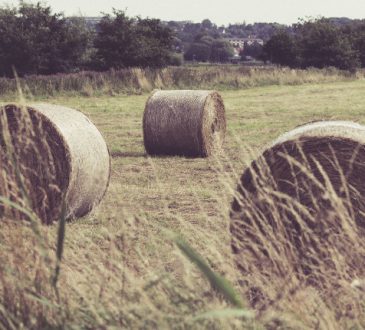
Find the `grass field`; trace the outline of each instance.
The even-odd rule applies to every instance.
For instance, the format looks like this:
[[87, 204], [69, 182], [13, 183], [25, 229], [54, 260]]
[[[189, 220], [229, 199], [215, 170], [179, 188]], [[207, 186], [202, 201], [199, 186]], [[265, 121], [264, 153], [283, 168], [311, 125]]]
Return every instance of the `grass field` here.
[[[74, 328], [100, 328], [117, 327], [140, 328], [177, 328], [204, 327], [208, 328], [275, 327], [280, 319], [282, 323], [295, 328], [308, 328], [314, 325], [305, 308], [273, 306], [268, 313], [250, 321], [228, 314], [202, 314], [206, 312], [227, 309], [230, 305], [210, 287], [209, 283], [171, 241], [171, 232], [181, 234], [209, 263], [216, 272], [223, 275], [242, 293], [238, 284], [240, 279], [231, 256], [229, 230], [229, 208], [235, 186], [246, 165], [271, 140], [300, 124], [319, 119], [342, 119], [365, 123], [365, 80], [291, 86], [273, 86], [221, 92], [226, 106], [227, 134], [224, 149], [226, 153], [218, 159], [189, 159], [177, 157], [149, 158], [144, 153], [142, 129], [142, 115], [148, 94], [133, 96], [70, 97], [61, 96], [33, 99], [77, 108], [90, 117], [105, 137], [112, 156], [112, 173], [110, 187], [102, 203], [92, 215], [67, 225], [64, 255], [58, 292], [53, 291], [49, 280], [53, 271], [57, 227], [42, 228], [42, 234], [49, 249], [46, 253], [30, 229], [22, 225], [6, 224], [0, 228], [1, 249], [0, 254], [0, 319], [7, 321], [6, 327], [21, 328], [59, 327]], [[321, 328], [361, 326], [362, 319], [344, 316], [339, 319], [324, 307], [322, 315], [314, 317]], [[1, 102], [14, 101], [2, 98]]]

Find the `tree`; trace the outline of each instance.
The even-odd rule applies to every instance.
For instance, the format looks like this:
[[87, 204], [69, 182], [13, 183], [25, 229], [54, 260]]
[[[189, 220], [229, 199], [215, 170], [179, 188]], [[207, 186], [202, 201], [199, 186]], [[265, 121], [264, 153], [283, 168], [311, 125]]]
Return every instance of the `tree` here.
[[265, 60], [269, 60], [273, 63], [293, 67], [297, 66], [298, 62], [298, 51], [295, 39], [287, 32], [283, 30], [279, 30], [275, 35], [273, 35], [270, 39], [264, 46], [263, 52], [264, 50], [263, 56]]
[[341, 31], [345, 36], [346, 39], [352, 44], [352, 48], [358, 53], [359, 59], [362, 67], [365, 67], [365, 20], [360, 21], [360, 20], [351, 21], [345, 24], [346, 21], [342, 24]]
[[360, 66], [359, 54], [353, 47], [350, 41], [339, 27], [333, 23], [328, 19], [322, 18], [317, 20], [304, 22], [296, 25], [296, 30], [299, 48], [301, 66], [305, 68], [311, 66], [321, 68], [332, 66], [342, 69], [352, 70]]
[[149, 67], [159, 67], [167, 65], [169, 61], [171, 50], [173, 47], [173, 34], [171, 29], [161, 24], [160, 20], [156, 19], [129, 18], [124, 11], [113, 10], [113, 15], [108, 15], [104, 16], [98, 25], [98, 33], [95, 39], [96, 57], [99, 63], [100, 69], [118, 68], [134, 66]]
[[207, 35], [202, 34], [204, 35], [197, 36], [195, 39], [196, 42], [199, 42], [204, 44], [210, 47], [211, 47], [213, 43], [216, 40], [212, 37]]
[[363, 39], [354, 37], [354, 31], [344, 24], [339, 24], [328, 19], [322, 18], [321, 19], [302, 21], [295, 25], [293, 34], [283, 31], [276, 34], [265, 44], [264, 49], [265, 58], [279, 64], [302, 68], [313, 67], [322, 68], [332, 66], [336, 67], [340, 69], [353, 70], [360, 66], [362, 44]]
[[204, 33], [200, 33], [195, 37], [195, 41], [187, 48], [187, 50], [184, 55], [185, 59], [189, 61], [194, 60], [204, 62], [210, 61], [211, 62], [224, 62], [228, 61], [229, 57], [233, 56], [233, 50], [229, 42], [223, 39], [216, 39], [211, 36]]
[[231, 56], [235, 55], [232, 47], [228, 41], [222, 39], [218, 39], [213, 42], [211, 46], [211, 50], [210, 61], [213, 62], [227, 62]]
[[354, 41], [354, 47], [356, 51], [357, 51], [359, 55], [359, 59], [362, 67], [365, 67], [365, 29], [362, 29], [361, 32], [358, 33]]
[[127, 17], [124, 12], [120, 12], [114, 11], [115, 17], [108, 14], [104, 16], [97, 26], [99, 32], [98, 33], [94, 41], [94, 45], [96, 49], [96, 57], [99, 64], [100, 68], [104, 69], [121, 67], [126, 66], [131, 66], [135, 64], [136, 52], [137, 50], [136, 41], [133, 35], [133, 29], [134, 19]]
[[258, 59], [262, 57], [263, 51], [263, 46], [259, 43], [256, 41], [255, 41], [251, 44], [247, 44], [249, 43], [245, 42], [243, 51], [240, 53], [241, 57], [245, 57], [248, 56]]
[[195, 42], [191, 44], [187, 50], [184, 55], [185, 60], [191, 61], [195, 60], [197, 61], [206, 62], [210, 59], [211, 53], [211, 46], [204, 43], [199, 42]]
[[159, 19], [142, 19], [138, 17], [135, 27], [135, 33], [137, 49], [137, 55], [136, 60], [138, 66], [147, 67], [162, 67], [169, 64], [171, 57], [171, 52], [173, 48], [173, 35], [170, 29], [162, 25]]
[[209, 30], [213, 28], [213, 26], [212, 22], [208, 19], [204, 19], [201, 24], [203, 28], [207, 29]]
[[76, 70], [82, 66], [80, 59], [84, 58], [84, 54], [89, 43], [91, 34], [84, 21], [73, 19], [68, 20], [64, 18], [62, 14], [52, 14], [50, 7], [44, 7], [40, 3], [34, 4], [28, 4], [22, 1], [18, 8], [0, 8], [0, 75], [12, 76], [12, 67], [14, 66], [19, 75], [32, 74], [48, 74], [60, 72], [68, 72]]

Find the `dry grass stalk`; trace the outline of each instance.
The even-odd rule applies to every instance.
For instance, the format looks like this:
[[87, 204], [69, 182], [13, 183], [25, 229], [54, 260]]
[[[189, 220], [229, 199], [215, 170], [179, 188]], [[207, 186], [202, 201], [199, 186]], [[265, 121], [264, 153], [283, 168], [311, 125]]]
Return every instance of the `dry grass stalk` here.
[[365, 127], [351, 122], [322, 121], [301, 126], [280, 137], [243, 173], [236, 197], [232, 205], [231, 220], [232, 246], [237, 265], [242, 275], [251, 304], [262, 311], [277, 301], [295, 299], [295, 292], [303, 288], [312, 287], [316, 289], [325, 303], [339, 315], [355, 315], [361, 311], [350, 285], [353, 279], [364, 275], [365, 265], [365, 244], [363, 238], [365, 226], [365, 188], [363, 181], [365, 174]]
[[221, 149], [225, 135], [226, 127], [225, 113], [223, 101], [221, 97], [217, 92], [205, 91], [180, 90], [178, 91], [155, 91], [148, 100], [146, 104], [143, 121], [144, 142], [147, 153], [153, 155], [180, 155], [192, 157], [207, 157], [217, 153]]
[[[22, 107], [15, 105], [7, 105], [1, 109], [1, 173], [0, 180], [4, 182], [0, 189], [0, 195], [6, 197], [22, 206], [31, 208], [45, 224], [50, 224], [60, 218], [62, 202], [64, 198], [67, 206], [67, 218], [81, 217], [87, 214], [102, 198], [108, 185], [110, 173], [110, 162], [109, 153], [105, 142], [99, 131], [82, 113], [72, 109], [60, 106], [45, 104], [39, 104], [29, 107]], [[3, 207], [2, 212], [10, 218], [19, 217], [14, 210], [7, 210]]]

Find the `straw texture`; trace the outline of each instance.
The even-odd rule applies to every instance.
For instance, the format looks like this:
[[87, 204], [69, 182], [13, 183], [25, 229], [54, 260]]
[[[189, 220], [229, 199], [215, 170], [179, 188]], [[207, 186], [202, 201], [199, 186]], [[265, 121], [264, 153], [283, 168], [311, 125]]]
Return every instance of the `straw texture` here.
[[151, 95], [146, 104], [143, 121], [143, 125], [144, 141], [146, 152], [151, 155], [178, 155], [192, 157], [207, 157], [217, 153], [221, 150], [225, 135], [226, 129], [225, 111], [223, 101], [220, 95], [216, 92], [208, 91], [174, 90], [172, 91], [156, 91]]
[[[62, 201], [65, 200], [67, 218], [76, 218], [84, 216], [96, 205], [100, 202], [106, 191], [109, 182], [110, 172], [110, 159], [108, 149], [101, 134], [85, 115], [78, 111], [66, 107], [47, 104], [36, 104], [25, 108], [15, 105], [7, 105], [1, 109], [1, 171], [0, 181], [7, 182], [0, 189], [1, 196], [7, 196], [11, 200], [26, 207], [31, 207], [44, 223], [49, 224], [59, 219], [61, 212]], [[16, 216], [13, 211], [9, 216]]]
[[[362, 239], [365, 227], [365, 127], [356, 123], [341, 121], [323, 121], [303, 125], [281, 136], [268, 147], [243, 173], [232, 205], [230, 230], [232, 235], [232, 247], [238, 267], [246, 281], [249, 298], [252, 304], [263, 307], [278, 295], [285, 279], [288, 291], [295, 287], [310, 285], [319, 290], [329, 303], [333, 303], [333, 290], [350, 283], [352, 278], [364, 273], [364, 265], [365, 247]], [[275, 288], [276, 281], [278, 292], [270, 292], [268, 288]]]

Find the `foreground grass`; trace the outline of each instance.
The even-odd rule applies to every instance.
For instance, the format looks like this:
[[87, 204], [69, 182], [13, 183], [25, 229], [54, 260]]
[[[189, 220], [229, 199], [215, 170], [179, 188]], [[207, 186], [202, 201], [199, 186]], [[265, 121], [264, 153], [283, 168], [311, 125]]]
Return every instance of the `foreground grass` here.
[[[230, 280], [238, 291], [240, 279], [231, 256], [228, 213], [233, 191], [240, 175], [248, 162], [268, 143], [280, 134], [308, 121], [327, 119], [344, 119], [365, 123], [365, 80], [323, 84], [307, 84], [299, 86], [274, 86], [222, 92], [226, 107], [228, 130], [224, 154], [218, 159], [188, 159], [176, 157], [147, 158], [144, 152], [141, 125], [144, 106], [148, 94], [133, 96], [68, 97], [36, 98], [32, 101], [44, 101], [69, 106], [84, 111], [102, 132], [110, 148], [112, 156], [112, 176], [109, 190], [102, 203], [92, 215], [67, 225], [64, 255], [57, 294], [52, 290], [49, 281], [52, 271], [46, 262], [54, 263], [54, 251], [45, 252], [40, 248], [31, 231], [24, 226], [4, 225], [0, 228], [0, 315], [12, 321], [13, 328], [30, 327], [103, 328], [111, 326], [137, 328], [179, 328], [204, 327], [209, 328], [274, 327], [283, 324], [297, 328], [307, 328], [314, 324], [302, 300], [290, 309], [283, 309], [280, 303], [256, 321], [248, 321], [240, 317], [213, 317], [202, 313], [229, 308], [229, 304], [211, 288], [208, 282], [174, 245], [166, 231], [178, 232], [204, 257], [215, 271]], [[320, 328], [347, 327], [360, 324], [364, 320], [344, 315], [340, 320], [322, 305]], [[42, 229], [47, 245], [55, 249], [56, 226]], [[309, 289], [301, 297], [315, 300], [316, 294]], [[2, 98], [1, 102], [14, 101]]]

